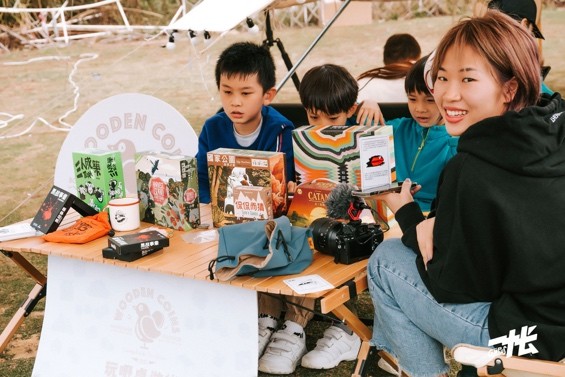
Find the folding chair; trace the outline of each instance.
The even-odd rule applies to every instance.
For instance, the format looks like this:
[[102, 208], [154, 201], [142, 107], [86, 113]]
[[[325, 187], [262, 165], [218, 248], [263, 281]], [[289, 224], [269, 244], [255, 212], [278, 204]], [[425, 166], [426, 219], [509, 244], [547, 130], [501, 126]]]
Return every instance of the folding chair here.
[[517, 377], [561, 377], [565, 376], [565, 363], [561, 362], [553, 362], [514, 356], [508, 357], [504, 354], [499, 353], [490, 348], [473, 346], [468, 344], [459, 344], [453, 347], [452, 352], [453, 358], [458, 362], [464, 365], [470, 365], [476, 367], [478, 376], [494, 376]]

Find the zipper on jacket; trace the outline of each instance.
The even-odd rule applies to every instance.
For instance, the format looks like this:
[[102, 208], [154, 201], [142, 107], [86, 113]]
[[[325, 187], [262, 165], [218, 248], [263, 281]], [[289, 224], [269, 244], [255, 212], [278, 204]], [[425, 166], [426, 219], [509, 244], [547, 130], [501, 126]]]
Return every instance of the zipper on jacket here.
[[424, 147], [426, 141], [429, 134], [429, 128], [427, 128], [423, 130], [424, 136], [419, 146], [416, 154], [414, 158], [413, 162], [411, 166], [411, 172], [413, 172], [415, 167], [415, 165], [419, 156], [419, 155]]

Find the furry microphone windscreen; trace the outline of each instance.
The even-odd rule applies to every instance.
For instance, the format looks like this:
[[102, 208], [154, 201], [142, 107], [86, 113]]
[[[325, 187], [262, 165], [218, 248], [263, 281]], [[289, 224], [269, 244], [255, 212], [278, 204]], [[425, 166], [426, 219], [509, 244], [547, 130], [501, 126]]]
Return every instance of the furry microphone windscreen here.
[[342, 219], [349, 220], [350, 218], [348, 211], [351, 203], [353, 199], [352, 192], [357, 188], [353, 185], [345, 183], [338, 183], [335, 187], [330, 193], [325, 203], [328, 217], [336, 219]]

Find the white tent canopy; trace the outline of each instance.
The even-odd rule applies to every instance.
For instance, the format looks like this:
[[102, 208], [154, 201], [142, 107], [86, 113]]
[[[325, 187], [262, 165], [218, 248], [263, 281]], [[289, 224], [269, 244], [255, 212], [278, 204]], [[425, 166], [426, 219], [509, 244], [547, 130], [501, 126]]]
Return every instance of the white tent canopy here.
[[210, 0], [203, 0], [195, 6], [184, 16], [169, 26], [170, 29], [216, 32], [223, 32], [231, 30], [248, 17], [268, 8], [282, 8], [314, 1], [315, 0]]
[[184, 16], [169, 26], [171, 29], [216, 32], [223, 32], [228, 31], [238, 25], [241, 21], [254, 14], [266, 8], [273, 3], [274, 0], [246, 0], [242, 1], [226, 0], [205, 0], [195, 6]]
[[[202, 0], [185, 15], [169, 25], [168, 29], [172, 31], [177, 30], [200, 32], [214, 32], [225, 33], [233, 28], [247, 18], [263, 10], [267, 10], [273, 8], [280, 8], [307, 3], [315, 0]], [[334, 22], [348, 5], [351, 0], [345, 0], [338, 11], [334, 15], [332, 19], [325, 26], [316, 38], [294, 65], [286, 64], [289, 71], [277, 86], [278, 91], [291, 76], [298, 90], [298, 79], [295, 74], [298, 67]], [[281, 42], [276, 43], [285, 59], [286, 54]], [[272, 45], [275, 41], [269, 41]]]

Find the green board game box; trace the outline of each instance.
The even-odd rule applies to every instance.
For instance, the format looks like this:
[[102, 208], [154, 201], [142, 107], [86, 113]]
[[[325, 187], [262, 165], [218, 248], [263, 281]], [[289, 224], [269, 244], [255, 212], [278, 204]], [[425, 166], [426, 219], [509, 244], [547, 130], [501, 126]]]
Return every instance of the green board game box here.
[[140, 199], [140, 220], [178, 230], [187, 231], [200, 226], [200, 215], [198, 191], [198, 180], [196, 162], [196, 158], [184, 155], [176, 155], [163, 152], [146, 152], [137, 153], [135, 166], [136, 172], [137, 191]]
[[111, 199], [125, 197], [126, 192], [125, 190], [124, 177], [121, 153], [117, 151], [111, 151], [99, 149], [86, 149], [79, 152], [72, 152], [73, 163], [77, 194], [77, 197], [98, 211], [103, 210]]

